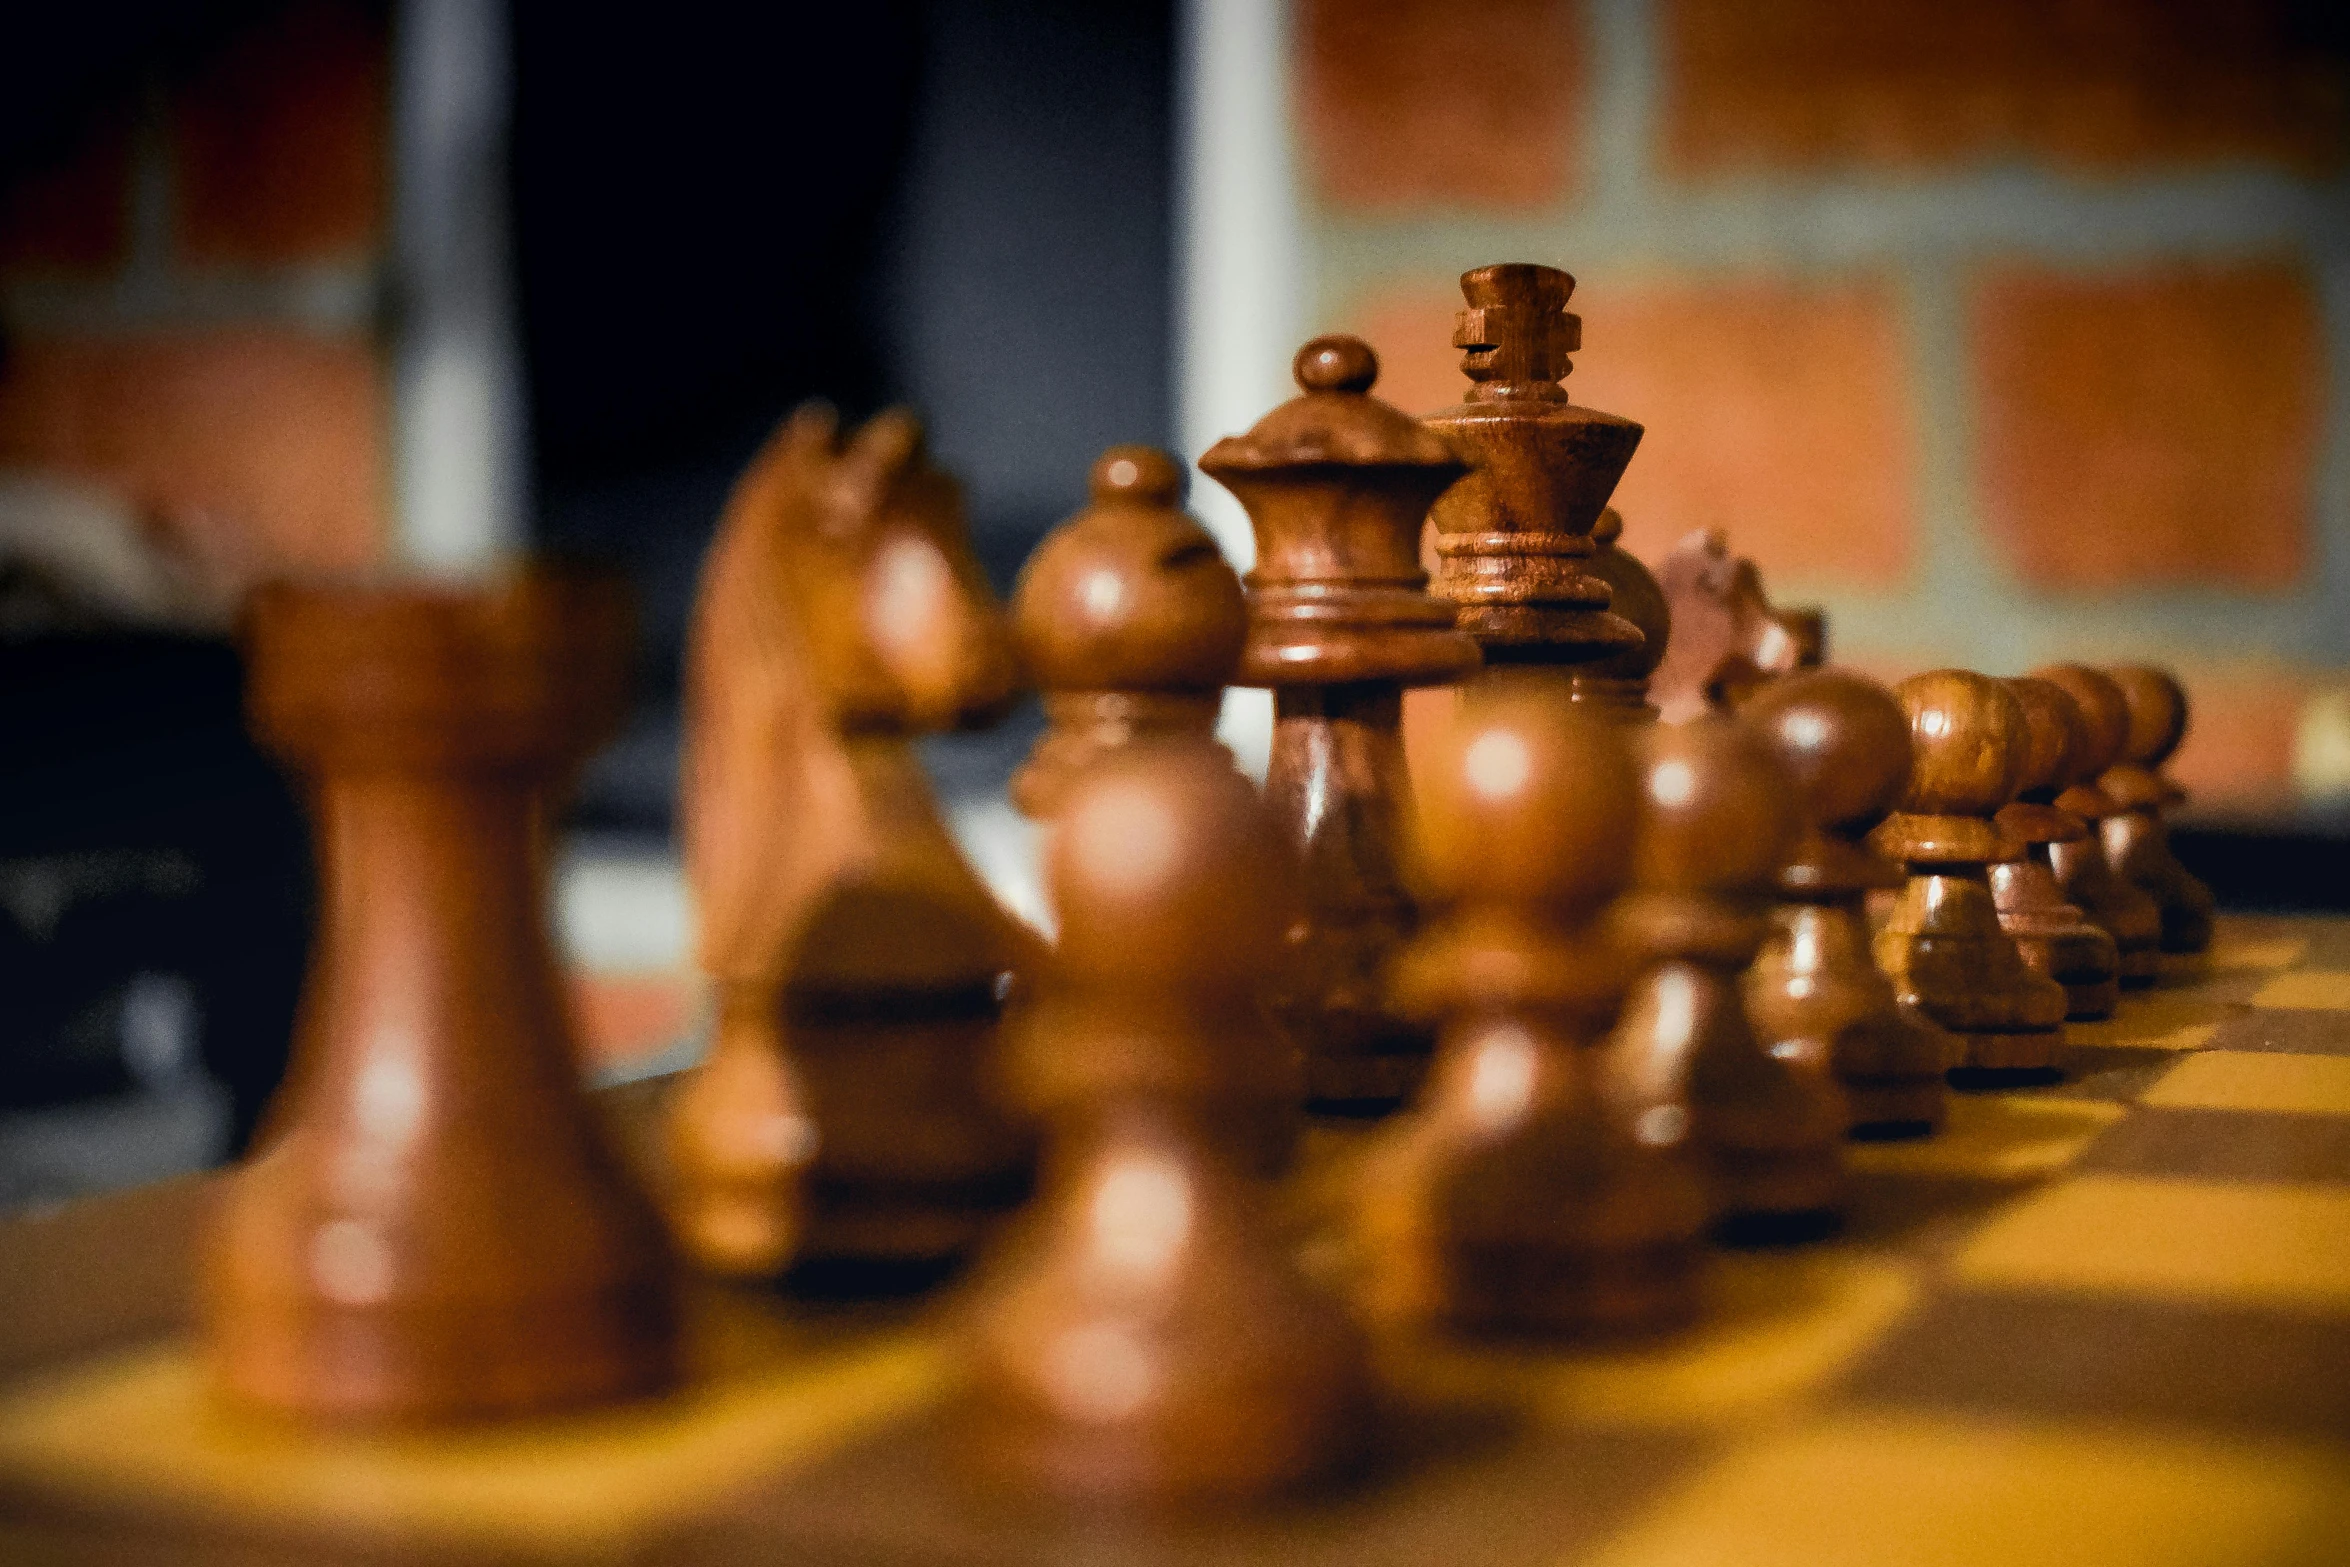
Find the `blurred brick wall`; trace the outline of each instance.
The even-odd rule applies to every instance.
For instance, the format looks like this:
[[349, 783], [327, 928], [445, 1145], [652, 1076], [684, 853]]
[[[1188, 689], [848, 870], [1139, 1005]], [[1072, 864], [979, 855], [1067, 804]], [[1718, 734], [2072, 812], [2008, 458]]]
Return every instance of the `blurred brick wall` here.
[[1584, 339], [1569, 393], [1649, 427], [1618, 494], [1631, 547], [1652, 557], [1693, 527], [1723, 525], [1782, 601], [1826, 603], [1838, 656], [1887, 674], [1949, 661], [2004, 674], [2056, 656], [2161, 658], [2182, 670], [2198, 709], [2179, 773], [2208, 800], [2272, 797], [2295, 782], [2340, 788], [2350, 672], [2350, 81], [2331, 9], [2291, 0], [1992, 0], [1956, 7], [1915, 0], [1294, 0], [1296, 109], [1317, 326], [1362, 331], [1382, 351], [1385, 394], [1415, 412], [1456, 401], [1464, 385], [1449, 340], [1458, 271], [1494, 260], [1546, 260], [1576, 273]]
[[378, 280], [386, 227], [386, 38], [381, 9], [348, 0], [299, 0], [120, 101], [96, 106], [81, 133], [0, 192], [0, 465], [95, 477], [265, 563], [296, 569], [349, 569], [382, 560], [387, 546], [386, 383], [376, 330]]

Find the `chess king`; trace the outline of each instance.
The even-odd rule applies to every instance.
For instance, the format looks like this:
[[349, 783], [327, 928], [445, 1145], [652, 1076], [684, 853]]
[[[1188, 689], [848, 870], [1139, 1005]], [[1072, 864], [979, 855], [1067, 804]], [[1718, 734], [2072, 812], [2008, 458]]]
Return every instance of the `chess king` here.
[[672, 1221], [688, 1254], [712, 1271], [757, 1276], [799, 1264], [927, 1268], [959, 1257], [1026, 1188], [1031, 1142], [988, 1093], [1002, 978], [1034, 956], [1034, 942], [990, 897], [947, 837], [908, 739], [919, 732], [993, 721], [1015, 685], [1010, 633], [968, 548], [956, 485], [924, 460], [914, 420], [890, 411], [845, 438], [827, 409], [794, 413], [751, 463], [729, 500], [702, 581], [689, 640], [680, 827], [701, 923], [699, 961], [717, 989], [718, 1023], [709, 1058], [680, 1090], [669, 1119]]

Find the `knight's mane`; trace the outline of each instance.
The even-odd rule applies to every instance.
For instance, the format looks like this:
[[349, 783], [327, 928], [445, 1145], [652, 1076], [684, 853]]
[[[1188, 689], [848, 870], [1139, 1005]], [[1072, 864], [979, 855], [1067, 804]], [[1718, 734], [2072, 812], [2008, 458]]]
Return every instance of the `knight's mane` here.
[[853, 850], [856, 833], [842, 830], [856, 800], [788, 584], [808, 566], [806, 546], [826, 511], [839, 503], [835, 424], [828, 411], [804, 408], [787, 419], [757, 453], [731, 492], [703, 567], [687, 637], [680, 789], [680, 835], [685, 865], [698, 902], [700, 966], [714, 978], [727, 983], [778, 983], [809, 903]]

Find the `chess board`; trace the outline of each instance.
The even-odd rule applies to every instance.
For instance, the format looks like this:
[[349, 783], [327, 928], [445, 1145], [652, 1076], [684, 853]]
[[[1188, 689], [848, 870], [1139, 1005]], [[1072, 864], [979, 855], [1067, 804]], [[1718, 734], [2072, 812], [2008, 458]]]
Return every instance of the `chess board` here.
[[[437, 1434], [324, 1434], [279, 1426], [215, 1406], [186, 1330], [188, 1241], [209, 1197], [206, 1181], [176, 1183], [0, 1225], [0, 1560], [11, 1562], [950, 1563], [1083, 1562], [1704, 1564], [1719, 1567], [1861, 1563], [2337, 1563], [2350, 1559], [2350, 919], [2234, 918], [2199, 971], [2126, 999], [2116, 1021], [2073, 1026], [2066, 1082], [1956, 1097], [1944, 1136], [1854, 1147], [1855, 1203], [1840, 1237], [1808, 1247], [1720, 1254], [1701, 1323], [1665, 1341], [1544, 1351], [1391, 1344], [1384, 1353], [1390, 1400], [1374, 1465], [1346, 1486], [1270, 1510], [1171, 1520], [1076, 1518], [970, 1494], [939, 1455], [940, 1411], [953, 1392], [952, 1295], [856, 1309], [726, 1291], [696, 1301], [690, 1386], [662, 1402], [556, 1420]], [[1291, 1197], [1309, 1220], [1342, 1184], [1356, 1137], [1324, 1131]], [[1343, 1271], [1325, 1236], [1317, 1263]]]

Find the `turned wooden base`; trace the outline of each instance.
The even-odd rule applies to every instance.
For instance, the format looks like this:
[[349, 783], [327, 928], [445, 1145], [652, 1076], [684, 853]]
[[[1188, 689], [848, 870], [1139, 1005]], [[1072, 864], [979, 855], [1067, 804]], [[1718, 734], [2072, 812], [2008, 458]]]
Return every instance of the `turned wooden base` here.
[[1954, 1082], [1959, 1081], [1955, 1074], [1967, 1071], [2035, 1072], [2056, 1071], [2064, 1037], [2058, 1028], [2017, 1031], [1972, 1031], [1956, 1033], [1962, 1048], [1962, 1057], [1952, 1068]]
[[1537, 1250], [1516, 1242], [1506, 1248], [1454, 1247], [1449, 1298], [1437, 1321], [1452, 1331], [1474, 1337], [1549, 1339], [1586, 1334], [1626, 1335], [1665, 1331], [1692, 1321], [1699, 1310], [1702, 1253], [1695, 1238], [1628, 1251]]
[[1946, 1119], [1945, 1079], [1939, 1070], [1931, 1078], [1858, 1082], [1848, 1079], [1842, 1081], [1852, 1111], [1847, 1136], [1859, 1140], [1882, 1140], [1927, 1135], [1940, 1128]]

